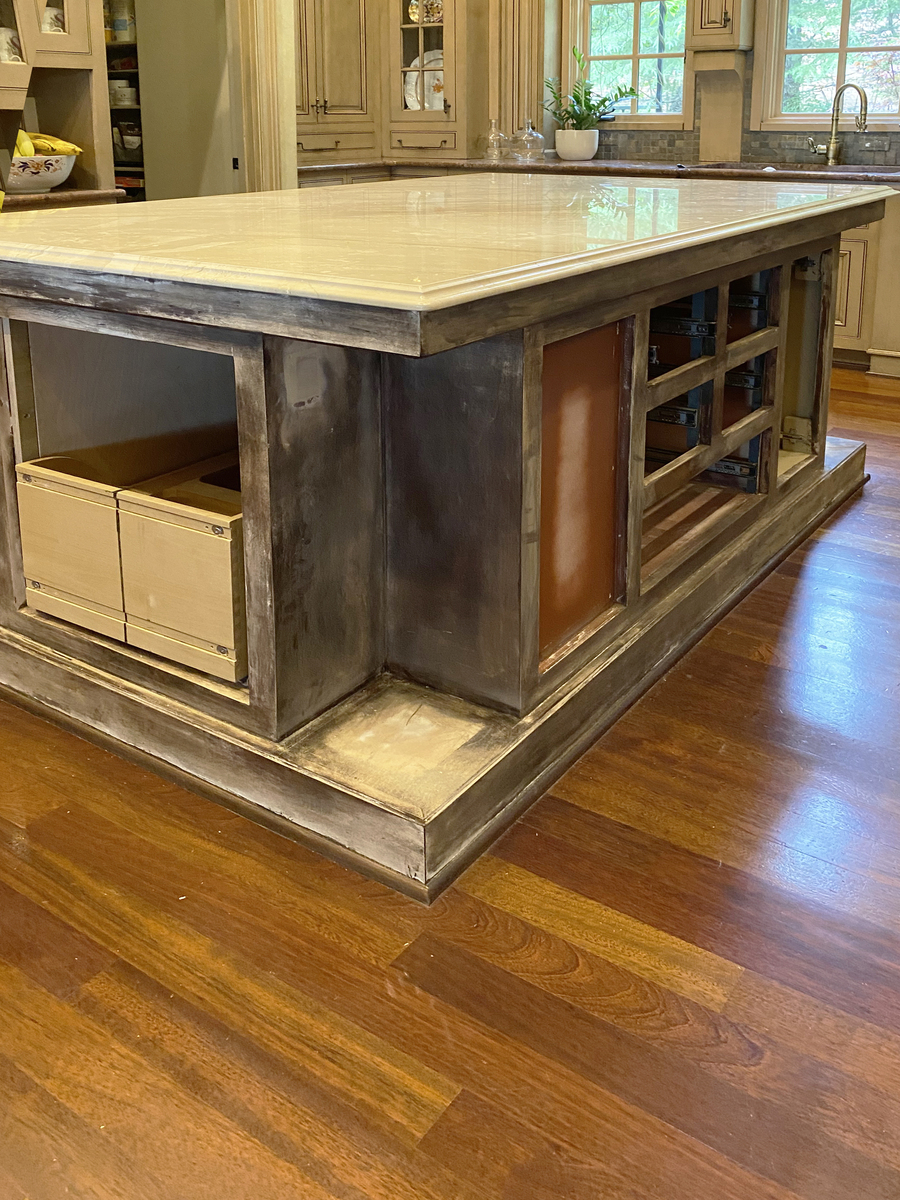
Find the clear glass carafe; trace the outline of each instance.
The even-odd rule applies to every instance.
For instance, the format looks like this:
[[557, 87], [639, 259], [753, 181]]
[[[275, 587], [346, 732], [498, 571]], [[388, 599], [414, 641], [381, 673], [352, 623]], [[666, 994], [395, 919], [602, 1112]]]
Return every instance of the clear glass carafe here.
[[543, 154], [545, 141], [544, 137], [536, 131], [530, 118], [526, 118], [523, 128], [515, 134], [510, 147], [512, 156], [519, 161], [528, 162], [541, 162], [545, 159]]
[[490, 129], [487, 140], [485, 158], [491, 160], [498, 160], [506, 157], [509, 151], [510, 139], [499, 129], [499, 122], [498, 118], [491, 118], [490, 123]]

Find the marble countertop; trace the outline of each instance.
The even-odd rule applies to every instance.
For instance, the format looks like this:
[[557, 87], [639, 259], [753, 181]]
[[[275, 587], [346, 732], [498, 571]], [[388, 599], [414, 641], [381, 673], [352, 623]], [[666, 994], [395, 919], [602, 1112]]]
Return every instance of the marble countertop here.
[[658, 254], [830, 212], [847, 210], [847, 228], [856, 224], [853, 208], [895, 194], [892, 189], [821, 182], [751, 182], [729, 179], [640, 179], [548, 173], [475, 173], [339, 187], [175, 200], [75, 210], [5, 214], [0, 221], [0, 261], [79, 269], [101, 275], [197, 283], [267, 293], [417, 311], [438, 309], [628, 262], [648, 261]]
[[538, 171], [542, 173], [604, 176], [617, 175], [638, 177], [782, 180], [888, 184], [900, 189], [900, 166], [839, 164], [828, 166], [820, 161], [799, 163], [765, 162], [676, 163], [657, 161], [591, 159], [584, 161], [564, 161], [549, 152], [539, 164], [529, 164], [507, 158], [493, 164], [482, 158], [439, 158], [432, 156], [313, 162], [304, 161], [297, 170], [300, 177], [340, 171], [406, 167], [458, 171], [496, 171], [518, 173]]

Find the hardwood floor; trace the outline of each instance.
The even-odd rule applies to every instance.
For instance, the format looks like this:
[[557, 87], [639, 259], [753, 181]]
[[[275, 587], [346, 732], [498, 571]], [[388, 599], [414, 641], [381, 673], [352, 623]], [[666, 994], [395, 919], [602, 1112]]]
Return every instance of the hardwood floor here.
[[900, 386], [842, 370], [834, 375], [833, 425], [838, 433], [867, 439], [872, 482], [665, 676], [453, 889], [427, 910], [6, 704], [0, 710], [0, 1200], [368, 1200], [896, 1200], [900, 1194], [900, 454]]

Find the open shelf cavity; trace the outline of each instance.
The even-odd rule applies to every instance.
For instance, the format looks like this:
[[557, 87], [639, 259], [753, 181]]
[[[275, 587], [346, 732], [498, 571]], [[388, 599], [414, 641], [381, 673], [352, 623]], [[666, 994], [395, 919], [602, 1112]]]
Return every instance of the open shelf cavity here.
[[760, 501], [760, 497], [707, 481], [701, 477], [690, 482], [645, 511], [642, 526], [641, 553], [641, 590], [648, 590], [693, 556], [749, 509]]
[[761, 501], [769, 486], [779, 353], [783, 269], [774, 267], [690, 295], [651, 310], [649, 321], [649, 358], [643, 405], [646, 417], [644, 457], [644, 513], [641, 558], [641, 591], [645, 591], [706, 545], [741, 512]]
[[716, 354], [717, 289], [712, 288], [686, 296], [651, 310], [648, 364], [648, 377], [654, 380], [679, 368], [706, 358], [710, 359]]
[[156, 666], [239, 685], [247, 674], [241, 487], [238, 466], [235, 370], [231, 355], [153, 341], [32, 322], [10, 321], [16, 396], [17, 489], [25, 613], [104, 637], [127, 654], [146, 653]]
[[784, 379], [778, 467], [778, 481], [782, 484], [801, 467], [815, 460], [817, 448], [823, 434], [819, 427], [820, 392], [823, 385], [819, 375], [819, 349], [823, 335], [822, 323], [823, 301], [823, 271], [821, 258], [803, 258], [794, 263], [785, 291], [786, 321]]
[[766, 328], [769, 324], [770, 311], [774, 309], [773, 298], [773, 284], [777, 274], [772, 270], [766, 270], [732, 281], [728, 286], [728, 297], [726, 331], [726, 342], [730, 344]]

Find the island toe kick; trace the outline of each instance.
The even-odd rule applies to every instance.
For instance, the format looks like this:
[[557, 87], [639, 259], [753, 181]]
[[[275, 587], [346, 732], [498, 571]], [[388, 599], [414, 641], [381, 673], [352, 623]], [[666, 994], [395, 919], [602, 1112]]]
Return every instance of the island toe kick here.
[[[865, 480], [865, 446], [826, 436], [837, 245], [841, 227], [879, 216], [885, 199], [845, 187], [831, 212], [781, 214], [775, 227], [666, 251], [629, 269], [599, 261], [566, 290], [549, 281], [418, 313], [419, 347], [392, 348], [397, 313], [371, 306], [363, 322], [337, 310], [328, 338], [291, 337], [259, 318], [256, 329], [236, 328], [234, 290], [210, 286], [205, 306], [191, 314], [176, 281], [167, 284], [171, 309], [120, 273], [102, 309], [77, 290], [63, 299], [40, 269], [18, 273], [0, 298], [6, 367], [0, 589], [0, 688], [16, 701], [423, 900], [431, 899], [726, 610]], [[435, 185], [478, 191], [475, 178]], [[335, 302], [323, 301], [317, 320], [324, 327]], [[370, 344], [382, 319], [385, 347]]]

